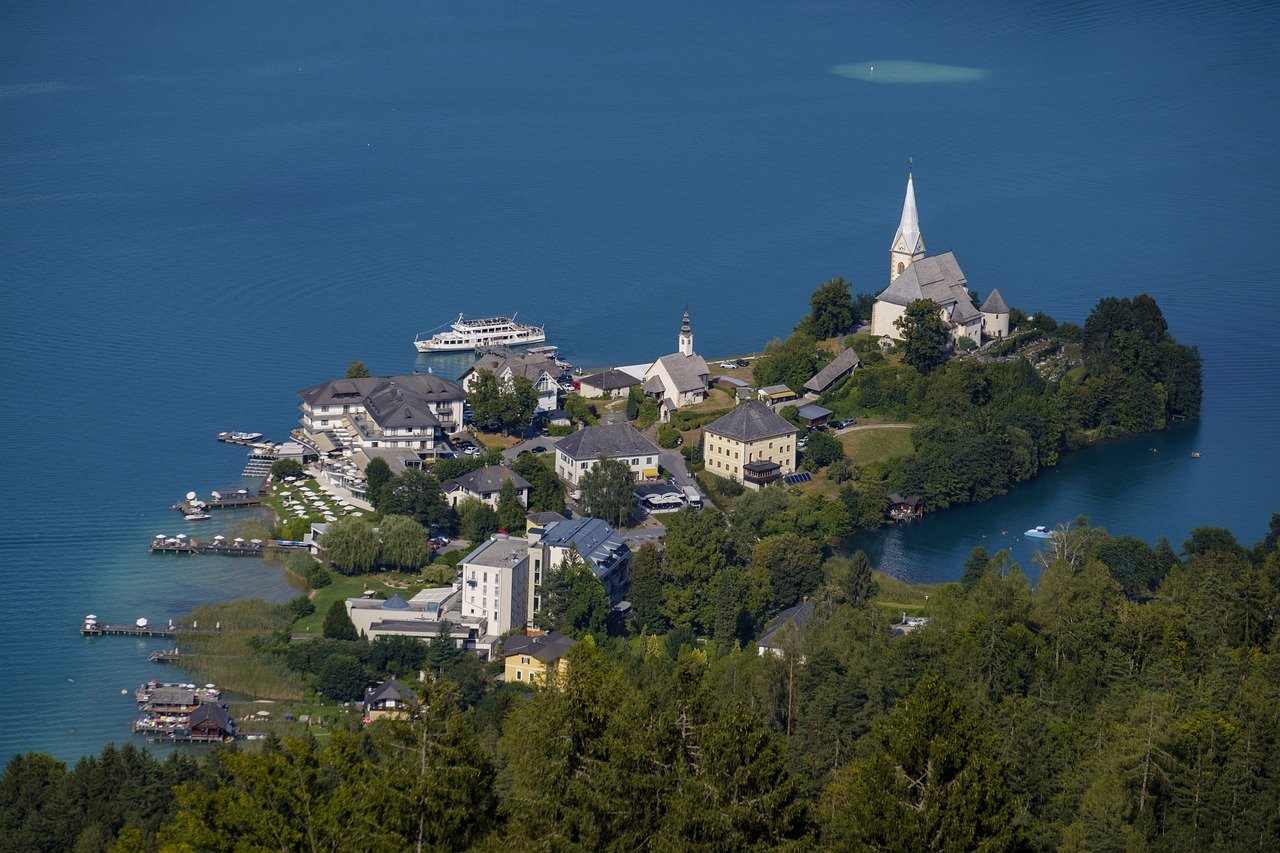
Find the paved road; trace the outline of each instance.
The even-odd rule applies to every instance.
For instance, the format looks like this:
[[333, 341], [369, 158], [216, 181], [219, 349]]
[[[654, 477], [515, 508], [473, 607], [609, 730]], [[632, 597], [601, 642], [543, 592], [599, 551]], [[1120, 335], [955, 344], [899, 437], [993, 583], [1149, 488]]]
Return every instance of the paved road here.
[[641, 527], [626, 531], [623, 533], [622, 537], [629, 546], [636, 546], [648, 541], [656, 541], [665, 536], [666, 531], [664, 527]]
[[697, 485], [695, 480], [688, 470], [684, 456], [677, 450], [662, 450], [659, 456], [659, 460], [662, 467], [671, 474], [672, 479], [680, 486]]
[[879, 429], [912, 429], [917, 425], [908, 423], [880, 423], [876, 424], [855, 425], [841, 430], [834, 431], [834, 434], [839, 435], [851, 432]]

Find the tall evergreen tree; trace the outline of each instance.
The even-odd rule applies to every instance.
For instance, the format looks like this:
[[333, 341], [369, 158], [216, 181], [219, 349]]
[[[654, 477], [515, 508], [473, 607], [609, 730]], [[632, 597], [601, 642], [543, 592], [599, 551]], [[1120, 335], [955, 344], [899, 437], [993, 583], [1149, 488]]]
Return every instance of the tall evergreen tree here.
[[638, 550], [633, 557], [629, 595], [636, 626], [642, 632], [664, 633], [669, 627], [669, 623], [663, 611], [663, 589], [665, 578], [662, 553], [652, 541], [646, 541]]
[[334, 600], [327, 612], [323, 624], [323, 636], [328, 639], [347, 640], [358, 640], [359, 636], [353, 623], [346, 611], [345, 605], [342, 600]]
[[1018, 801], [1006, 785], [994, 741], [953, 690], [935, 677], [926, 677], [875, 728], [872, 753], [833, 772], [819, 811], [824, 821], [823, 842], [832, 846], [889, 849], [1011, 849], [1019, 844]]

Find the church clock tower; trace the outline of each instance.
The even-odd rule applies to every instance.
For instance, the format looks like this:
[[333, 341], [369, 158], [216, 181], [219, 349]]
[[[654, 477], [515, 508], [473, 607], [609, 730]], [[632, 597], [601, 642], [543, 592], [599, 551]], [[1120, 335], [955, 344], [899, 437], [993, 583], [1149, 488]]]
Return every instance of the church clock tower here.
[[912, 176], [909, 171], [906, 193], [900, 224], [893, 241], [891, 249], [891, 283], [909, 265], [925, 256], [925, 245], [920, 232]]
[[683, 316], [683, 320], [678, 339], [678, 350], [681, 355], [688, 356], [692, 356], [694, 352], [693, 347], [693, 338], [688, 311], [686, 310]]

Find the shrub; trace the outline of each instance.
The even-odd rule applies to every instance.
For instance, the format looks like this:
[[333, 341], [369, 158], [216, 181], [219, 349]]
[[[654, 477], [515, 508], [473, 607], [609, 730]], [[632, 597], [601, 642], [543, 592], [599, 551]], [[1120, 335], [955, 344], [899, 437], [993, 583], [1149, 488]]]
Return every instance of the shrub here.
[[279, 458], [271, 466], [270, 473], [273, 479], [280, 480], [289, 476], [297, 476], [303, 473], [303, 467], [297, 460], [290, 458]]
[[313, 602], [306, 595], [302, 595], [290, 600], [286, 605], [291, 617], [294, 621], [304, 618], [314, 613], [316, 608]]
[[657, 437], [659, 446], [665, 449], [675, 448], [680, 442], [680, 431], [669, 423], [664, 423], [659, 425]]
[[971, 338], [967, 336], [961, 336], [957, 341], [957, 348], [963, 352], [968, 352], [974, 350], [977, 346], [976, 342]]

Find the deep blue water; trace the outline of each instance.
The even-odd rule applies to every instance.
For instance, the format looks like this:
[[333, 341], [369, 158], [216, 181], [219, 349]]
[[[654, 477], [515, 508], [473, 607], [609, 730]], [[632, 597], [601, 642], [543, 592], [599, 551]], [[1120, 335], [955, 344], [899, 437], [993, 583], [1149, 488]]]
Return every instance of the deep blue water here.
[[[33, 747], [70, 759], [125, 737], [133, 703], [119, 691], [165, 671], [144, 661], [156, 643], [79, 638], [75, 626], [87, 611], [112, 620], [175, 618], [196, 602], [254, 593], [281, 600], [293, 593], [276, 568], [256, 561], [149, 558], [144, 543], [181, 525], [166, 507], [186, 491], [236, 484], [244, 453], [213, 442], [220, 429], [253, 429], [282, 437], [297, 417], [294, 390], [335, 375], [357, 356], [381, 374], [411, 369], [413, 335], [463, 312], [512, 312], [546, 323], [565, 356], [584, 364], [640, 362], [673, 348], [681, 309], [691, 310], [699, 352], [712, 356], [753, 349], [798, 321], [816, 284], [841, 273], [860, 290], [881, 289], [911, 154], [924, 236], [932, 252], [955, 251], [975, 289], [1078, 323], [1101, 296], [1153, 293], [1178, 338], [1201, 347], [1208, 387], [1203, 421], [1169, 433], [1088, 450], [1007, 497], [880, 535], [868, 545], [883, 568], [910, 579], [951, 578], [971, 546], [1082, 513], [1113, 531], [1180, 542], [1196, 524], [1224, 524], [1252, 543], [1280, 504], [1278, 290], [1278, 11], [1275, 3], [757, 3], [239, 2], [4, 3], [0, 7], [0, 389], [9, 402], [0, 509], [0, 757]], [[1030, 563], [1028, 543], [1013, 542], [1018, 560]]]

